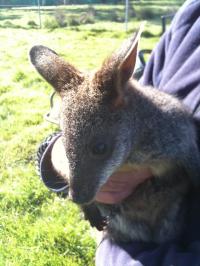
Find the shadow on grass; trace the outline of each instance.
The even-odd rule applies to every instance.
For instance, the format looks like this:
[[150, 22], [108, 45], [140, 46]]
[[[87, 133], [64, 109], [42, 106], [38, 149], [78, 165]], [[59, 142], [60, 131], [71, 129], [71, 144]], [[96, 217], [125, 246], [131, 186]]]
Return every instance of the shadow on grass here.
[[0, 21], [5, 20], [19, 19], [23, 17], [20, 15], [5, 15], [0, 13]]
[[29, 28], [19, 25], [11, 23], [13, 22], [7, 21], [1, 25], [0, 23], [0, 28], [5, 28], [20, 29], [27, 29]]
[[154, 6], [158, 8], [160, 7], [167, 6], [179, 6], [184, 3], [184, 0], [178, 1], [168, 2], [170, 1], [166, 1], [160, 0], [162, 1], [133, 1], [133, 5], [136, 6]]

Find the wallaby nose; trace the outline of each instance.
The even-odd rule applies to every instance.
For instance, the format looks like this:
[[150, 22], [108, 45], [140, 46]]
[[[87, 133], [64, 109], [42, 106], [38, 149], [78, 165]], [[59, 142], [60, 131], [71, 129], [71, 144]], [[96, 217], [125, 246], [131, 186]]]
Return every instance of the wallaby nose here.
[[92, 195], [88, 195], [88, 194], [84, 192], [80, 193], [82, 192], [76, 192], [70, 189], [69, 192], [69, 199], [73, 201], [74, 203], [79, 204], [86, 204], [92, 201], [93, 200], [93, 196]]

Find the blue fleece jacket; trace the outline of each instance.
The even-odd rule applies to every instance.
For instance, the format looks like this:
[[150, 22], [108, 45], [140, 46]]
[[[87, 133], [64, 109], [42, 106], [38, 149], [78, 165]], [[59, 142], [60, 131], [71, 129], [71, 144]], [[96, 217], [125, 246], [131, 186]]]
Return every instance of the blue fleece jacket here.
[[[145, 85], [150, 85], [168, 93], [175, 95], [182, 100], [185, 105], [191, 110], [197, 123], [197, 128], [200, 132], [200, 0], [191, 0], [185, 2], [176, 15], [172, 22], [171, 26], [163, 36], [157, 46], [154, 50], [144, 72], [141, 83]], [[175, 241], [159, 245], [152, 243], [135, 242], [126, 244], [116, 245], [106, 239], [102, 241], [97, 250], [96, 257], [96, 266], [188, 266], [200, 266], [200, 189], [194, 189], [191, 194], [189, 200], [189, 212], [187, 216], [187, 226], [182, 236]], [[200, 143], [200, 133], [199, 135], [199, 145]]]

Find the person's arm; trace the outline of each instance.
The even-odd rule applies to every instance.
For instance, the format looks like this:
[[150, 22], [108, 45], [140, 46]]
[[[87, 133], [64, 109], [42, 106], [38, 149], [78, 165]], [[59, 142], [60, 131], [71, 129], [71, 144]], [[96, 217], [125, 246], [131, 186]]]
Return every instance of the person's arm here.
[[196, 119], [200, 120], [200, 65], [200, 21], [200, 2], [196, 0], [185, 1], [184, 5], [176, 15], [170, 27], [165, 34], [164, 34], [154, 50], [150, 59], [145, 69], [141, 82], [144, 85], [150, 85], [158, 89], [176, 96], [190, 109]]
[[123, 265], [130, 266], [172, 266], [200, 266], [200, 243], [193, 243], [186, 247], [182, 248], [177, 244], [165, 244], [157, 246], [153, 245], [147, 245], [143, 243], [134, 243], [126, 249], [126, 247], [117, 245], [112, 243], [106, 239], [100, 245], [96, 253], [96, 266], [107, 266], [105, 265], [114, 266], [119, 266]]

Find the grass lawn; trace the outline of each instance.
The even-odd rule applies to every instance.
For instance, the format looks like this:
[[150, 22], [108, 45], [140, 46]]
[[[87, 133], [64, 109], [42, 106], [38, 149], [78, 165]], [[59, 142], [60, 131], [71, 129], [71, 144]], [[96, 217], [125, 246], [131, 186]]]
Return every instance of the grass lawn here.
[[[119, 45], [125, 38], [129, 36], [139, 24], [142, 17], [131, 17], [128, 33], [124, 31], [124, 24], [122, 20], [123, 12], [123, 6], [107, 6], [99, 5], [93, 7], [96, 11], [95, 19], [92, 24], [87, 24], [51, 29], [47, 28], [37, 29], [35, 25], [30, 25], [31, 20], [37, 24], [37, 13], [33, 10], [0, 10], [0, 66], [1, 70], [0, 89], [0, 123], [1, 127], [0, 144], [0, 266], [9, 266], [46, 265], [50, 266], [69, 265], [80, 265], [85, 266], [94, 265], [95, 242], [90, 228], [87, 222], [83, 221], [82, 216], [76, 206], [68, 201], [58, 197], [47, 190], [38, 178], [35, 167], [35, 152], [39, 143], [50, 133], [56, 130], [56, 126], [50, 124], [43, 119], [43, 115], [49, 111], [49, 95], [53, 89], [37, 74], [30, 64], [28, 57], [28, 50], [35, 44], [43, 44], [55, 50], [67, 60], [71, 62], [81, 69], [92, 69], [99, 66], [104, 58]], [[159, 38], [161, 30], [159, 15], [174, 10], [180, 5], [181, 1], [169, 1], [164, 4], [160, 1], [135, 1], [134, 8], [141, 16], [149, 4], [151, 11], [146, 11], [151, 18], [147, 22], [141, 44], [141, 48], [153, 48]], [[87, 11], [88, 6], [67, 6], [64, 10], [74, 16]], [[54, 18], [52, 9], [42, 10], [42, 21]], [[113, 11], [117, 12], [117, 22], [110, 22], [109, 16]]]

